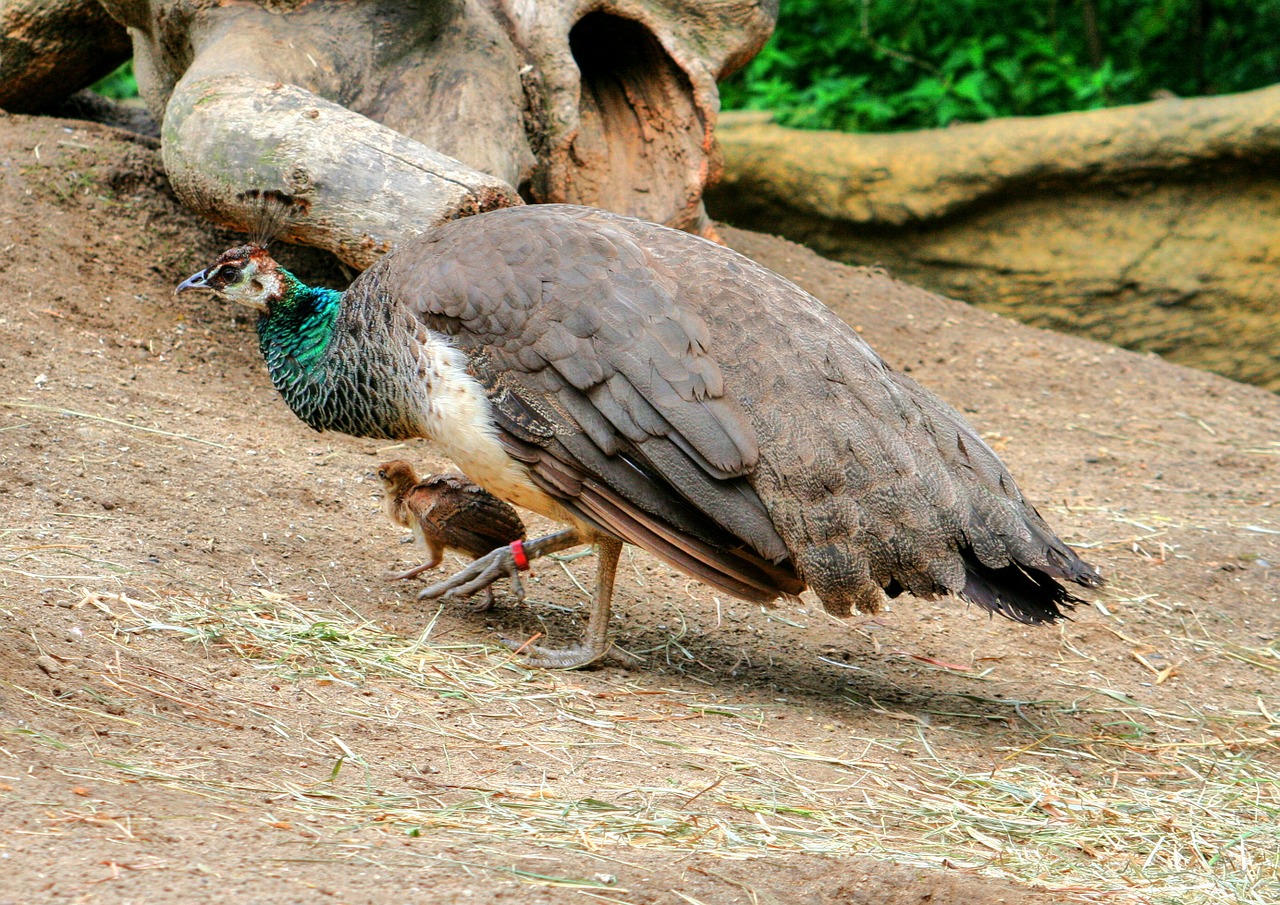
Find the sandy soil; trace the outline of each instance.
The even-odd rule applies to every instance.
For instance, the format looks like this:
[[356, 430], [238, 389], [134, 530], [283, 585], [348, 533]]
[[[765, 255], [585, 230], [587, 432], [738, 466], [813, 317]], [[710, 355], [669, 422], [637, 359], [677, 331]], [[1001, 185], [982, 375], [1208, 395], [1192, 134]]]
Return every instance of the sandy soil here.
[[[172, 287], [234, 241], [184, 212], [168, 193], [152, 146], [82, 122], [0, 117], [0, 902], [547, 902], [714, 903], [1263, 902], [1280, 900], [1280, 607], [1280, 399], [1270, 393], [1112, 348], [1025, 327], [955, 302], [885, 286], [877, 275], [831, 263], [780, 239], [726, 229], [730, 243], [819, 295], [895, 363], [964, 411], [998, 450], [1052, 524], [1105, 570], [1110, 588], [1061, 628], [1027, 629], [949, 602], [899, 601], [879, 616], [839, 623], [806, 605], [766, 611], [713, 595], [634, 550], [623, 560], [613, 626], [619, 646], [634, 654], [573, 675], [523, 670], [493, 641], [498, 632], [574, 636], [591, 560], [544, 564], [525, 606], [504, 598], [486, 617], [415, 601], [415, 586], [380, 581], [413, 555], [379, 510], [371, 470], [397, 456], [439, 469], [430, 448], [316, 435], [293, 418], [268, 384], [251, 326], [214, 299], [171, 296]], [[344, 279], [317, 254], [289, 249], [287, 262], [311, 279]]]

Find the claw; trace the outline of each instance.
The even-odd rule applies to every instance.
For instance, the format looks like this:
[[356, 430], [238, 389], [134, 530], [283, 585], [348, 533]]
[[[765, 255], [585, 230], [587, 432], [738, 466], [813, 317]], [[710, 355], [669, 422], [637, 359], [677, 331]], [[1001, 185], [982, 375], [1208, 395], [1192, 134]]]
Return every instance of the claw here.
[[488, 588], [480, 599], [468, 606], [469, 613], [478, 614], [482, 614], [487, 612], [492, 609], [495, 600], [492, 588]]
[[[584, 638], [579, 644], [563, 649], [548, 648], [502, 638], [502, 643], [521, 654], [521, 662], [531, 667], [570, 669], [585, 667], [602, 659], [612, 647], [607, 631], [614, 578], [622, 542], [613, 537], [595, 538], [598, 557], [597, 585]], [[465, 597], [484, 591], [485, 597], [470, 607], [473, 612], [485, 612], [492, 606], [493, 598], [491, 585], [504, 575], [510, 579], [513, 592], [523, 602], [524, 591], [512, 547], [503, 546], [477, 559], [460, 571], [422, 590], [417, 599]], [[585, 541], [576, 529], [567, 529], [524, 544], [524, 555], [529, 561], [577, 545]]]
[[502, 547], [478, 559], [459, 572], [422, 590], [418, 595], [418, 599], [428, 599], [458, 597], [467, 597], [486, 589], [502, 576], [510, 576], [513, 590], [519, 600], [524, 600], [524, 593], [510, 548]]
[[585, 667], [602, 659], [612, 647], [608, 634], [608, 623], [610, 614], [615, 574], [623, 542], [615, 538], [602, 537], [595, 540], [597, 556], [597, 586], [592, 601], [587, 626], [581, 641], [573, 646], [558, 649], [534, 645], [531, 639], [522, 643], [503, 638], [502, 643], [522, 655], [522, 662], [529, 667], [544, 668], [575, 669]]
[[[513, 593], [522, 602], [525, 598], [525, 593], [511, 548], [503, 546], [475, 560], [465, 568], [443, 580], [425, 588], [418, 595], [418, 599], [430, 599], [460, 597], [467, 597], [487, 588], [504, 575], [510, 579]], [[524, 544], [525, 556], [530, 560], [577, 545], [583, 541], [575, 530], [567, 529]]]

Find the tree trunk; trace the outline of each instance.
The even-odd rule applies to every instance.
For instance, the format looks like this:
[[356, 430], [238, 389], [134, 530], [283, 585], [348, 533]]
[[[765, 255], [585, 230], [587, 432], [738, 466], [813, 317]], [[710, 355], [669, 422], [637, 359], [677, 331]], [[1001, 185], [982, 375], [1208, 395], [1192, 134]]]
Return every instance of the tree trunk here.
[[779, 232], [847, 262], [885, 265], [899, 277], [1037, 325], [1079, 332], [1280, 391], [1280, 286], [1275, 278], [1280, 257], [1275, 224], [1280, 222], [1280, 86], [1237, 95], [1148, 104], [1039, 118], [1016, 118], [922, 132], [873, 135], [801, 132], [771, 125], [756, 114], [725, 115], [718, 132], [726, 163], [725, 180], [707, 198], [712, 214], [737, 225]]
[[71, 94], [95, 82], [129, 59], [132, 51], [128, 34], [96, 0], [0, 0], [0, 108], [17, 113], [46, 112]]

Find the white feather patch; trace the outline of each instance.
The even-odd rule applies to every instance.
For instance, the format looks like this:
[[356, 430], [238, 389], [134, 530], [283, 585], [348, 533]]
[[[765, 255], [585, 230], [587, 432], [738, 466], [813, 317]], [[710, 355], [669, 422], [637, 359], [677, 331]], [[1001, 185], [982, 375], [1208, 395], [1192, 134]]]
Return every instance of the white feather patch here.
[[511, 459], [503, 448], [494, 425], [489, 401], [482, 386], [466, 370], [466, 356], [443, 336], [424, 330], [416, 337], [419, 350], [419, 370], [426, 373], [427, 401], [423, 415], [424, 433], [474, 482], [501, 499], [562, 523], [579, 523], [560, 504], [533, 484], [524, 465]]

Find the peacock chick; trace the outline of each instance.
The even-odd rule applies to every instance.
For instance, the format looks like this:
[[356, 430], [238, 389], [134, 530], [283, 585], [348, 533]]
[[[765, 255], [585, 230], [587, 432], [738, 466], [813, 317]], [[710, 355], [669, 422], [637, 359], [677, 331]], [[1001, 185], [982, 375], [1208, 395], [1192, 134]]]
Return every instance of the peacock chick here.
[[[449, 221], [388, 252], [343, 292], [307, 286], [256, 244], [230, 249], [177, 289], [208, 289], [257, 311], [258, 342], [272, 380], [293, 412], [314, 429], [374, 438], [427, 438], [485, 491], [568, 527], [523, 545], [528, 557], [589, 542], [597, 548], [596, 579], [585, 630], [579, 643], [560, 649], [507, 640], [531, 665], [575, 668], [599, 661], [610, 649], [608, 625], [621, 546], [634, 544], [723, 594], [763, 604], [811, 589], [832, 616], [876, 611], [887, 597], [953, 595], [1025, 624], [1053, 623], [1080, 600], [1067, 586], [1098, 587], [1103, 579], [1047, 525], [994, 452], [956, 410], [886, 363], [858, 334], [811, 294], [735, 251], [680, 231], [598, 210], [566, 205], [526, 205]], [[418, 596], [470, 595], [511, 572], [515, 551], [501, 546]]]
[[[393, 523], [410, 530], [428, 558], [423, 563], [405, 571], [387, 575], [388, 580], [410, 579], [439, 566], [446, 551], [451, 550], [468, 555], [474, 560], [499, 548], [523, 541], [526, 536], [525, 526], [514, 509], [459, 473], [430, 475], [420, 480], [412, 465], [404, 460], [393, 460], [380, 466], [376, 474], [383, 487], [386, 513]], [[493, 604], [492, 590], [486, 587], [484, 595], [472, 609], [478, 612], [487, 611]], [[517, 571], [511, 571], [511, 577], [516, 597], [524, 598]]]

